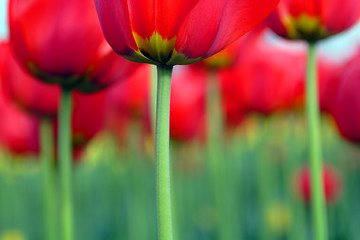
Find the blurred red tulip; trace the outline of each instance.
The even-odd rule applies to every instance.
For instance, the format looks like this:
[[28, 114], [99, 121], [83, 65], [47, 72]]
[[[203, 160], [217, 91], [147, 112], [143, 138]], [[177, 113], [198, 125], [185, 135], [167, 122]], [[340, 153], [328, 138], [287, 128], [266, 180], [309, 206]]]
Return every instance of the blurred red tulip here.
[[[0, 43], [0, 54], [5, 57], [0, 59], [0, 81], [2, 88], [2, 98], [6, 98], [7, 104], [11, 105], [15, 103], [24, 110], [41, 118], [48, 117], [52, 117], [54, 121], [57, 115], [60, 91], [60, 86], [55, 86], [40, 82], [23, 70], [14, 58], [8, 43]], [[104, 127], [105, 109], [105, 100], [107, 95], [107, 91], [100, 91], [102, 92], [87, 95], [76, 92], [73, 93], [74, 104], [72, 120], [73, 147], [75, 152], [80, 152], [79, 149], [83, 148], [92, 137]], [[31, 118], [24, 113], [20, 112], [19, 121], [15, 117], [11, 119], [15, 124], [20, 121], [18, 130], [15, 125], [6, 131], [14, 130], [10, 133], [27, 136], [30, 139], [28, 132], [36, 132], [35, 137], [30, 140], [38, 146], [38, 122], [34, 120], [36, 128], [29, 130], [22, 129], [21, 124], [26, 120], [20, 120]], [[5, 115], [1, 114], [5, 122], [7, 118]], [[18, 112], [21, 110], [15, 109], [14, 111]], [[23, 146], [20, 140], [19, 141], [20, 146]], [[15, 153], [20, 151], [13, 150]]]
[[319, 98], [320, 108], [322, 112], [330, 113], [332, 108], [336, 101], [336, 94], [338, 90], [341, 79], [340, 77], [342, 70], [344, 66], [344, 62], [332, 60], [328, 58], [321, 54], [318, 59], [318, 65], [319, 87]]
[[0, 90], [0, 145], [9, 151], [15, 154], [39, 154], [39, 121], [26, 114], [17, 108], [4, 94], [1, 87]]
[[330, 107], [330, 111], [335, 119], [336, 123], [341, 134], [347, 139], [355, 143], [360, 143], [360, 96], [358, 91], [360, 84], [360, 68], [359, 64], [360, 58], [360, 48], [359, 48], [353, 58], [349, 62], [345, 64], [339, 77], [340, 79], [335, 83], [337, 83], [334, 87], [336, 90], [332, 97], [334, 99], [333, 103]]
[[[204, 123], [205, 99], [205, 83], [207, 75], [206, 71], [187, 67], [175, 67], [172, 82], [172, 89], [170, 109], [170, 137], [174, 140], [179, 140], [186, 141], [198, 136]], [[109, 89], [109, 107], [107, 124], [111, 130], [115, 131], [119, 141], [123, 140], [130, 121], [140, 120], [150, 132], [151, 127], [149, 115], [150, 114], [149, 105], [151, 73], [151, 66], [147, 65], [143, 65], [140, 69], [127, 80], [116, 85]]]
[[265, 18], [276, 6], [279, 0], [260, 0], [256, 1], [248, 0], [175, 0], [161, 0], [157, 1], [151, 0], [146, 1], [140, 0], [119, 1], [107, 0], [95, 0], [96, 6], [103, 31], [109, 43], [118, 54], [133, 61], [157, 64], [175, 65], [180, 64], [189, 64], [211, 56], [218, 52], [244, 34]]
[[[82, 151], [89, 141], [98, 133], [103, 129], [105, 122], [105, 105], [107, 94], [106, 90], [101, 92], [90, 94], [85, 94], [74, 92], [73, 97], [74, 104], [72, 118], [72, 143], [74, 156], [79, 158]], [[57, 131], [58, 127], [55, 128]]]
[[267, 26], [263, 22], [258, 25], [243, 37], [239, 39], [221, 51], [214, 55], [204, 60], [197, 63], [196, 66], [202, 66], [209, 69], [214, 70], [220, 70], [225, 68], [230, 68], [237, 62], [240, 57], [242, 52], [246, 49], [248, 44], [255, 39], [262, 34], [264, 30]]
[[325, 38], [343, 31], [349, 28], [358, 21], [360, 14], [360, 2], [357, 0], [282, 0], [275, 11], [270, 15], [267, 21], [272, 30], [281, 36], [293, 39], [301, 39], [313, 42]]
[[109, 102], [111, 110], [117, 112], [124, 117], [136, 118], [140, 118], [144, 117], [145, 113], [146, 106], [148, 102], [150, 87], [151, 74], [151, 70], [150, 66], [142, 65], [134, 74], [125, 81], [120, 82], [113, 86], [109, 91]]
[[127, 138], [126, 139], [127, 134], [130, 129], [131, 122], [136, 122], [146, 127], [145, 129], [149, 131], [150, 125], [148, 117], [148, 106], [150, 94], [151, 67], [145, 64], [140, 67], [125, 81], [120, 82], [114, 85], [108, 90], [109, 92], [107, 102], [106, 125], [114, 134], [121, 145], [126, 142]]
[[[341, 179], [337, 171], [329, 165], [325, 165], [323, 168], [323, 185], [324, 189], [325, 197], [327, 204], [330, 204], [337, 200], [341, 190]], [[311, 199], [311, 179], [310, 172], [308, 167], [303, 167], [298, 174], [296, 180], [296, 186], [297, 190], [301, 197], [306, 203], [310, 203]]]
[[170, 110], [170, 137], [175, 140], [187, 141], [199, 137], [204, 130], [205, 112], [206, 86], [207, 72], [203, 70], [189, 67], [176, 67], [174, 70], [172, 82]]
[[16, 56], [25, 68], [33, 75], [47, 82], [53, 83], [57, 83], [69, 88], [75, 88], [81, 91], [90, 92], [103, 88], [118, 80], [126, 76], [133, 71], [136, 65], [117, 56], [112, 50], [103, 37], [99, 23], [96, 14], [94, 3], [90, 0], [84, 0], [70, 1], [65, 4], [62, 0], [34, 0], [25, 2], [16, 0], [9, 0], [9, 14], [10, 40]]
[[10, 44], [4, 42], [0, 44], [0, 55], [3, 56], [3, 60], [0, 64], [0, 80], [6, 94], [20, 107], [27, 111], [35, 114], [40, 117], [56, 117], [59, 103], [60, 89], [58, 86], [42, 83], [23, 70], [22, 68], [15, 58], [10, 48]]
[[233, 68], [226, 69], [221, 71], [220, 75], [223, 87], [225, 87], [233, 93], [225, 97], [232, 97], [234, 98], [226, 101], [233, 101], [233, 105], [232, 109], [237, 109], [241, 114], [245, 111], [252, 111], [267, 115], [277, 111], [292, 107], [297, 103], [301, 101], [303, 94], [303, 90], [306, 55], [305, 54], [305, 46], [277, 38], [268, 31], [262, 31], [260, 35], [258, 32], [255, 36], [248, 35], [249, 41], [244, 42], [239, 54], [241, 54]]

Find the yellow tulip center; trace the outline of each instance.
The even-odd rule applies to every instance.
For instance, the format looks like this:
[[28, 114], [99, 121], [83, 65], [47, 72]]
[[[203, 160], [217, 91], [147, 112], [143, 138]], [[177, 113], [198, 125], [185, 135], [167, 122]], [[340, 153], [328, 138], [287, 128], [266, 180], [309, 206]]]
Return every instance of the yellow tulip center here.
[[312, 17], [305, 14], [303, 14], [298, 17], [294, 17], [288, 16], [282, 20], [287, 30], [287, 33], [290, 38], [297, 39], [302, 39], [310, 41], [316, 41], [327, 37], [328, 35], [326, 28], [323, 26], [319, 18], [317, 17]]
[[159, 65], [161, 64], [166, 65], [184, 65], [193, 63], [202, 60], [201, 58], [192, 59], [188, 57], [181, 53], [178, 53], [175, 49], [176, 37], [169, 39], [164, 39], [158, 32], [154, 32], [150, 38], [144, 38], [134, 32], [133, 34], [136, 44], [138, 48], [131, 56], [122, 56], [132, 61], [145, 63], [149, 63]]

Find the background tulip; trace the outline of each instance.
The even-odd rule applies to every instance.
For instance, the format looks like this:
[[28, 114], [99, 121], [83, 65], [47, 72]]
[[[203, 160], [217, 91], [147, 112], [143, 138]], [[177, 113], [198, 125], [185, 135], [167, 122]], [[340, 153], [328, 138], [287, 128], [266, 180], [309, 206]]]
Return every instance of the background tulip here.
[[62, 87], [59, 108], [58, 123], [58, 150], [61, 180], [60, 188], [61, 192], [62, 238], [66, 240], [73, 240], [73, 194], [72, 187], [71, 138], [71, 111], [72, 105], [71, 90], [75, 89], [85, 92], [92, 92], [102, 89], [132, 73], [136, 65], [121, 58], [114, 53], [101, 33], [101, 29], [96, 15], [96, 11], [92, 0], [82, 0], [65, 4], [60, 0], [51, 1], [45, 0], [37, 0], [25, 3], [17, 0], [9, 0], [9, 19], [10, 41], [16, 57], [26, 70], [45, 82], [58, 84]]
[[359, 123], [360, 111], [360, 106], [359, 95], [357, 91], [359, 84], [360, 69], [359, 65], [360, 53], [360, 49], [358, 49], [353, 57], [343, 66], [339, 75], [337, 75], [338, 79], [335, 83], [333, 81], [335, 91], [333, 91], [333, 103], [330, 107], [330, 111], [335, 119], [337, 125], [340, 132], [344, 137], [352, 142], [356, 143], [360, 143], [360, 127]]
[[37, 0], [27, 4], [16, 0], [10, 0], [9, 5], [10, 41], [17, 58], [26, 69], [33, 75], [49, 83], [57, 83], [64, 86], [72, 88], [76, 88], [81, 91], [90, 92], [101, 89], [126, 76], [133, 71], [136, 65], [120, 58], [113, 52], [106, 42], [101, 32], [101, 29], [96, 16], [96, 12], [92, 0], [83, 0], [65, 4], [61, 1]]
[[37, 155], [39, 152], [39, 121], [35, 118], [31, 117], [20, 110], [4, 95], [2, 87], [0, 89], [0, 141], [1, 145], [11, 152], [15, 154], [33, 154]]
[[[334, 203], [338, 198], [341, 191], [341, 179], [338, 173], [334, 168], [329, 165], [325, 165], [323, 171], [323, 186], [326, 200], [327, 204]], [[296, 178], [296, 184], [299, 195], [305, 203], [310, 203], [311, 197], [311, 179], [309, 169], [308, 167], [304, 167], [304, 168], [300, 170]]]
[[325, 204], [325, 196], [321, 185], [322, 154], [320, 119], [320, 112], [318, 92], [318, 79], [316, 59], [316, 45], [318, 41], [326, 38], [346, 30], [356, 23], [360, 16], [360, 2], [352, 0], [343, 1], [337, 0], [283, 0], [279, 5], [275, 11], [268, 17], [267, 22], [271, 29], [281, 36], [292, 39], [298, 39], [307, 41], [308, 45], [307, 75], [306, 94], [306, 103], [309, 138], [310, 165], [311, 169], [313, 198], [312, 197], [313, 211], [313, 221], [315, 238], [319, 240], [324, 240], [328, 239], [327, 219]]
[[60, 87], [43, 83], [23, 70], [22, 66], [16, 60], [11, 50], [10, 43], [4, 42], [0, 44], [0, 51], [3, 61], [0, 63], [1, 67], [0, 73], [1, 81], [4, 91], [8, 96], [11, 99], [20, 107], [40, 117], [55, 117], [58, 111], [60, 94]]
[[187, 141], [199, 137], [199, 134], [204, 130], [205, 112], [205, 103], [206, 81], [207, 76], [206, 72], [200, 69], [185, 67], [179, 67], [174, 70], [171, 99], [170, 110], [170, 139], [177, 140]]
[[343, 31], [349, 28], [357, 22], [360, 16], [360, 3], [355, 0], [347, 0], [343, 1], [339, 0], [282, 0], [275, 12], [271, 14], [267, 20], [271, 29], [281, 36], [294, 39], [301, 39], [309, 41], [316, 41], [325, 38]]
[[336, 96], [339, 89], [341, 78], [340, 76], [343, 74], [344, 70], [343, 70], [348, 61], [337, 61], [330, 59], [323, 54], [318, 57], [319, 82], [319, 99], [320, 107], [321, 111], [329, 113], [331, 112], [331, 109], [335, 104], [337, 98]]
[[[237, 102], [239, 106], [239, 112], [256, 112], [267, 115], [277, 111], [292, 107], [301, 102], [303, 92], [305, 61], [305, 50], [303, 45], [294, 43], [279, 39], [270, 32], [262, 29], [260, 33], [252, 33], [247, 36], [246, 42], [244, 41], [242, 47], [238, 52], [239, 57], [235, 64], [232, 68], [222, 70], [220, 74], [223, 85], [234, 92], [233, 99], [229, 99], [229, 101]], [[229, 98], [231, 96], [226, 92], [225, 96]]]

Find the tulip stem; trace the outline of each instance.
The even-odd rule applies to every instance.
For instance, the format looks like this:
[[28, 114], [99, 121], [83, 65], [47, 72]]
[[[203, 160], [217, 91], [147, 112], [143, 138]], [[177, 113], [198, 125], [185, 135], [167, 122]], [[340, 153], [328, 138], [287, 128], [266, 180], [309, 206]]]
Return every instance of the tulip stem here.
[[306, 88], [307, 94], [306, 93], [307, 101], [307, 113], [309, 137], [310, 153], [311, 184], [312, 194], [312, 210], [314, 233], [315, 234], [314, 239], [319, 240], [327, 240], [327, 223], [325, 199], [324, 195], [322, 179], [322, 152], [321, 143], [320, 120], [320, 115], [318, 98], [318, 94], [316, 60], [316, 43], [309, 43], [307, 70], [307, 84]]
[[54, 155], [54, 142], [53, 138], [52, 125], [50, 119], [43, 119], [41, 123], [41, 128], [40, 132], [41, 140], [41, 158], [43, 166], [43, 177], [44, 203], [45, 235], [47, 240], [57, 240], [56, 223], [56, 211], [57, 207], [56, 200], [56, 180], [55, 176]]
[[73, 216], [72, 181], [72, 165], [71, 142], [71, 111], [72, 107], [71, 98], [71, 91], [67, 89], [63, 88], [62, 91], [60, 110], [58, 117], [59, 127], [58, 132], [59, 136], [58, 143], [58, 153], [60, 177], [61, 205], [62, 232], [64, 240], [73, 240]]
[[150, 96], [151, 108], [151, 120], [152, 130], [155, 131], [156, 126], [156, 112], [157, 94], [157, 66], [153, 65], [151, 69], [151, 92]]
[[170, 101], [171, 83], [172, 67], [159, 65], [158, 70], [157, 101], [156, 114], [155, 148], [157, 175], [157, 203], [158, 225], [158, 230], [159, 240], [173, 240], [172, 216], [171, 201], [171, 183], [170, 165], [169, 142], [169, 131], [170, 109]]
[[207, 123], [207, 144], [206, 148], [207, 154], [207, 162], [209, 177], [213, 191], [214, 204], [216, 208], [216, 213], [218, 217], [217, 224], [217, 239], [235, 239], [232, 226], [239, 224], [235, 220], [236, 216], [234, 210], [233, 197], [231, 194], [233, 193], [232, 182], [229, 178], [230, 174], [226, 172], [225, 164], [230, 164], [225, 160], [224, 143], [224, 121], [222, 112], [221, 93], [218, 79], [215, 72], [211, 71], [207, 80], [207, 97], [206, 101]]

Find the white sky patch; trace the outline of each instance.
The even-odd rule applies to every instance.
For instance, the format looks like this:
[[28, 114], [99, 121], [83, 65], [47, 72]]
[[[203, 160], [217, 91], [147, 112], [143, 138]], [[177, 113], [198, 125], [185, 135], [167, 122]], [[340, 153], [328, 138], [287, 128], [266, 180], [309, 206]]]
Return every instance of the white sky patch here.
[[7, 21], [7, 12], [8, 8], [7, 6], [8, 0], [0, 0], [0, 39], [7, 38], [8, 34]]

